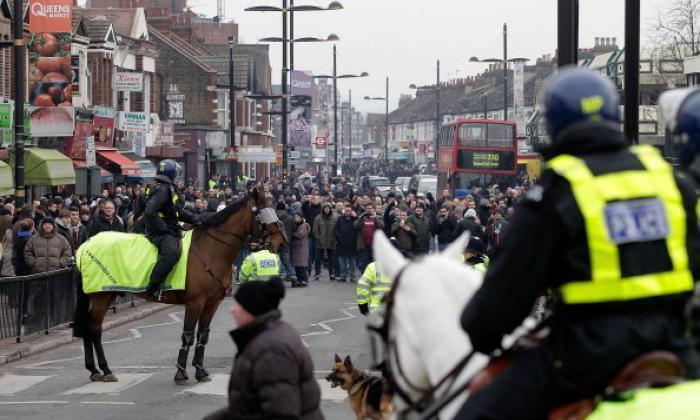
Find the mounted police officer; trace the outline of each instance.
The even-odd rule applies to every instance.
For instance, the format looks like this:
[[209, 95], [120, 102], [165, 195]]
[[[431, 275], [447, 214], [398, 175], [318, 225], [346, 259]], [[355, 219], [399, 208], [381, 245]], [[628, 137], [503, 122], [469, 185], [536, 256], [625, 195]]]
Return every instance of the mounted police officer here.
[[241, 266], [241, 270], [238, 281], [242, 284], [251, 281], [266, 281], [273, 277], [279, 276], [281, 264], [279, 256], [268, 250], [263, 247], [260, 241], [250, 243], [252, 253], [245, 258]]
[[543, 153], [548, 163], [539, 183], [526, 193], [480, 288], [464, 310], [461, 321], [476, 351], [489, 354], [500, 347], [503, 336], [514, 330], [530, 312], [537, 298], [551, 288], [558, 294], [549, 323], [550, 335], [536, 346], [524, 351], [489, 385], [471, 395], [456, 418], [546, 418], [552, 408], [577, 399], [599, 395], [627, 362], [647, 352], [664, 349], [681, 357], [688, 377], [698, 377], [698, 362], [691, 339], [685, 334], [687, 323], [684, 309], [700, 272], [697, 262], [698, 237], [694, 185], [686, 178], [678, 177], [657, 150], [649, 146], [628, 147], [619, 130], [619, 96], [613, 84], [601, 75], [585, 69], [562, 69], [550, 82], [544, 92], [545, 113], [552, 146]]
[[150, 241], [158, 247], [158, 258], [151, 274], [149, 284], [145, 292], [157, 298], [158, 300], [160, 287], [173, 267], [177, 262], [181, 254], [180, 243], [181, 228], [178, 223], [180, 221], [198, 226], [199, 222], [194, 215], [184, 208], [184, 201], [174, 183], [175, 178], [181, 170], [180, 166], [173, 160], [167, 159], [160, 162], [154, 184], [146, 190], [146, 196], [147, 202], [144, 217], [146, 228], [146, 234]]
[[665, 92], [660, 96], [659, 101], [667, 126], [667, 133], [673, 145], [678, 147], [679, 163], [685, 169], [700, 183], [700, 91], [697, 87], [674, 90]]

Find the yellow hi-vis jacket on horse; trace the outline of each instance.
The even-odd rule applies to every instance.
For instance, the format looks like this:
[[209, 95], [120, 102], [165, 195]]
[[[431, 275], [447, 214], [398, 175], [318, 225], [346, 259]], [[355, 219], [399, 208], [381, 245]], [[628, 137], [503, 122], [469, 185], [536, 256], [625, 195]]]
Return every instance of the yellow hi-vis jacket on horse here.
[[241, 266], [241, 272], [239, 277], [240, 283], [245, 283], [251, 281], [265, 281], [275, 276], [279, 276], [280, 272], [280, 260], [277, 255], [267, 250], [262, 250], [253, 253], [246, 257]]
[[375, 262], [371, 262], [366, 268], [362, 276], [358, 281], [357, 285], [356, 300], [358, 305], [368, 304], [370, 313], [380, 310], [383, 304], [382, 300], [385, 294], [390, 291], [392, 284], [392, 279], [384, 275], [380, 271]]

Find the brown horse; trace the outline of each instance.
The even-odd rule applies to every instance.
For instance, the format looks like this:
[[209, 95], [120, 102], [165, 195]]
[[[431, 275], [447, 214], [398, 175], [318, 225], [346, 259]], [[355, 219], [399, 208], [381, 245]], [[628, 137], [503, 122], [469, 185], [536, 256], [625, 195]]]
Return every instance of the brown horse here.
[[[192, 365], [196, 369], [195, 378], [199, 382], [210, 381], [209, 374], [203, 366], [204, 350], [208, 340], [210, 323], [231, 282], [232, 267], [242, 249], [251, 238], [268, 238], [276, 250], [287, 241], [283, 227], [269, 209], [265, 209], [264, 193], [254, 190], [246, 196], [205, 220], [194, 232], [188, 256], [185, 290], [163, 292], [163, 304], [185, 304], [185, 315], [182, 342], [177, 361], [177, 372], [174, 379], [177, 384], [185, 384], [189, 378], [186, 371], [186, 366], [189, 350], [194, 343], [194, 330], [198, 325], [197, 340]], [[85, 366], [91, 372], [90, 381], [116, 382], [117, 378], [108, 366], [101, 340], [103, 319], [118, 292], [98, 292], [87, 295], [83, 292], [81, 275], [76, 269], [78, 296], [74, 326], [74, 336], [83, 338], [85, 354]], [[143, 292], [135, 294], [148, 300], [154, 300]], [[93, 349], [97, 356], [99, 371], [95, 366]]]

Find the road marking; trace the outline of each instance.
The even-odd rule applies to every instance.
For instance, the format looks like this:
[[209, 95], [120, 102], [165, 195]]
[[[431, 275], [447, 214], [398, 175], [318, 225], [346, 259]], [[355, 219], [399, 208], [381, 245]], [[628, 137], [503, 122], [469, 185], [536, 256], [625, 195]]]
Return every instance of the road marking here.
[[91, 394], [117, 394], [142, 382], [154, 375], [152, 373], [142, 374], [130, 374], [120, 373], [117, 374], [118, 382], [92, 382], [75, 389], [63, 393], [62, 395]]
[[0, 404], [1, 405], [26, 404], [28, 405], [31, 404], [68, 404], [72, 402], [68, 401], [2, 401]]
[[356, 316], [348, 311], [355, 309], [355, 307], [351, 307], [346, 309], [341, 309], [340, 312], [347, 316], [340, 318], [336, 318], [334, 319], [321, 321], [316, 323], [310, 324], [313, 327], [319, 327], [324, 331], [315, 331], [304, 334], [301, 334], [302, 342], [307, 348], [310, 347], [303, 338], [307, 337], [323, 335], [328, 335], [334, 332], [335, 330], [327, 324], [335, 323], [351, 319], [356, 318]]
[[82, 356], [73, 357], [62, 359], [52, 360], [41, 362], [19, 366], [17, 368], [34, 369], [62, 369], [65, 367], [58, 366], [60, 367], [48, 366], [47, 365], [51, 364], [64, 362], [81, 359], [84, 357]]
[[97, 401], [91, 402], [93, 401], [84, 401], [80, 403], [83, 404], [94, 404], [113, 405], [133, 405], [136, 403], [132, 402], [109, 402], [105, 401], [101, 402]]
[[317, 379], [317, 383], [318, 383], [321, 390], [321, 399], [329, 401], [338, 402], [342, 402], [348, 397], [348, 392], [340, 388], [341, 387], [332, 388], [330, 383], [324, 379]]
[[29, 376], [6, 374], [0, 378], [0, 395], [5, 396], [11, 396], [17, 393], [25, 390], [55, 375], [43, 376]]
[[180, 392], [177, 394], [192, 393], [201, 395], [228, 396], [228, 385], [230, 378], [230, 374], [212, 374], [210, 377], [212, 381], [198, 384]]
[[175, 312], [168, 315], [173, 321], [161, 323], [145, 325], [136, 327], [129, 329], [129, 331], [132, 335], [131, 337], [127, 337], [108, 341], [103, 341], [103, 344], [112, 344], [124, 342], [129, 341], [136, 339], [142, 338], [143, 336], [139, 330], [143, 329], [176, 324], [182, 322], [178, 315], [179, 314], [184, 314], [184, 312]]
[[[202, 383], [196, 385], [177, 393], [178, 394], [192, 393], [202, 395], [220, 396], [223, 397], [228, 396], [228, 386], [231, 375], [225, 374], [212, 374], [210, 382]], [[341, 402], [345, 400], [347, 396], [347, 391], [337, 388], [331, 388], [329, 382], [324, 379], [316, 379], [321, 391], [321, 398], [325, 400], [336, 402]], [[328, 373], [325, 371], [315, 371], [315, 373]]]

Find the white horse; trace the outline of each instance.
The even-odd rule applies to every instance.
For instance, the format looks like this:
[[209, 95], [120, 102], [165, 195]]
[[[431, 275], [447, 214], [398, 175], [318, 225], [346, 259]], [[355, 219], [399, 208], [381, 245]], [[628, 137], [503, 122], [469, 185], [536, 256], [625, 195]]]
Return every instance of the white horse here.
[[[376, 261], [383, 273], [394, 280], [396, 289], [394, 302], [388, 328], [395, 341], [395, 351], [390, 349], [389, 362], [398, 386], [408, 394], [414, 402], [418, 401], [457, 365], [473, 349], [470, 340], [460, 325], [461, 312], [467, 303], [482, 284], [483, 274], [470, 268], [459, 259], [469, 238], [465, 233], [441, 253], [432, 255], [412, 263], [406, 259], [391, 244], [383, 233], [377, 232], [374, 238], [373, 247]], [[463, 383], [486, 365], [487, 356], [475, 355], [457, 377], [451, 389]], [[467, 397], [465, 393], [448, 404], [440, 413], [441, 418], [452, 419]], [[392, 402], [395, 416], [408, 406], [399, 395], [395, 395]], [[437, 399], [447, 391], [447, 382], [434, 391], [433, 395]], [[400, 272], [401, 276], [400, 284], [396, 285], [396, 279]]]

